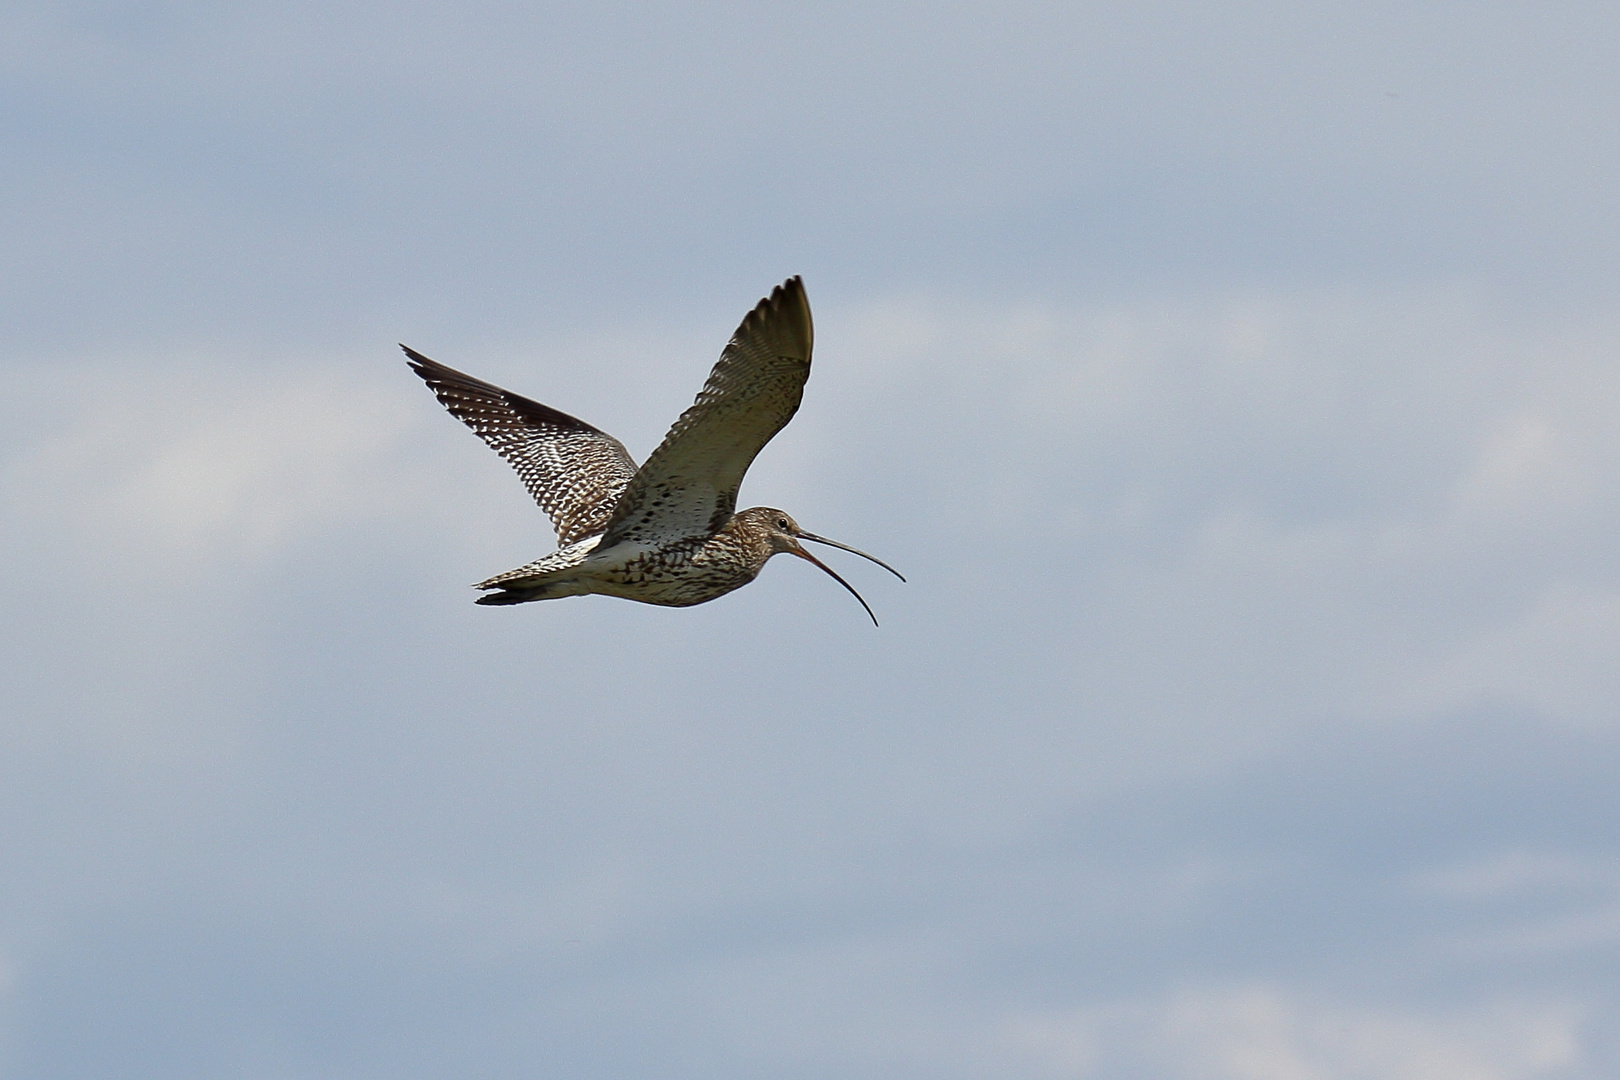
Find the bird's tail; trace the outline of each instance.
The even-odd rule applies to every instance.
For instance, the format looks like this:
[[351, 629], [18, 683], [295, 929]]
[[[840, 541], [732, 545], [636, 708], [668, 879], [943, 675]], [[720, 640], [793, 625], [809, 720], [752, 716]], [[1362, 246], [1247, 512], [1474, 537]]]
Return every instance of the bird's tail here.
[[476, 602], [486, 605], [507, 605], [589, 593], [589, 589], [582, 586], [572, 573], [601, 539], [594, 536], [562, 548], [524, 566], [498, 574], [475, 584], [476, 588], [490, 593], [480, 598]]
[[550, 598], [545, 588], [539, 589], [503, 589], [477, 598], [476, 603], [482, 605], [511, 605]]
[[488, 590], [487, 594], [478, 598], [476, 602], [483, 605], [507, 605], [572, 596], [585, 595], [592, 591], [580, 582], [566, 577], [553, 577], [534, 575], [514, 579], [514, 575], [500, 575], [495, 578], [479, 584], [478, 588]]

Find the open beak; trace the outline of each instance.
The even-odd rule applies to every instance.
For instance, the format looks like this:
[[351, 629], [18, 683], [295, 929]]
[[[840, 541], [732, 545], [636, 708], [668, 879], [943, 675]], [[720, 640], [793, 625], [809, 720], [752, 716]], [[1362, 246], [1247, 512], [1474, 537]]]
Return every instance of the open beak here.
[[[857, 591], [844, 579], [829, 567], [800, 546], [796, 546], [792, 549], [792, 553], [811, 562], [836, 580], [858, 600], [871, 618], [875, 626], [879, 625], [874, 613]], [[905, 582], [905, 578], [891, 567], [876, 558], [847, 545], [805, 532], [800, 531], [797, 538], [813, 541], [842, 549], [861, 556], [883, 567]]]
[[790, 549], [792, 553], [812, 563], [827, 573], [852, 593], [861, 604], [873, 621], [875, 626], [879, 625], [874, 613], [857, 591], [844, 579], [829, 567], [800, 546]]
[[887, 564], [873, 556], [845, 544], [800, 530], [798, 538], [807, 540], [835, 547], [856, 554], [873, 562], [892, 573], [904, 583], [906, 579], [902, 575]]

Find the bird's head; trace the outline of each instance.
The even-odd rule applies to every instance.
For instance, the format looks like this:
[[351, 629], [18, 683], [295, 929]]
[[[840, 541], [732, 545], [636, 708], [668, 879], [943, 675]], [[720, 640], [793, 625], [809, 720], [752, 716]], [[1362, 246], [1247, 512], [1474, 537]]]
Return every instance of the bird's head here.
[[750, 527], [762, 533], [769, 545], [771, 554], [788, 553], [807, 560], [831, 576], [856, 597], [876, 625], [877, 621], [869, 606], [855, 589], [838, 574], [805, 549], [799, 541], [806, 540], [842, 549], [861, 556], [888, 570], [904, 582], [904, 576], [877, 558], [843, 543], [812, 534], [804, 530], [786, 513], [775, 508], [755, 507], [744, 511], [738, 515]]

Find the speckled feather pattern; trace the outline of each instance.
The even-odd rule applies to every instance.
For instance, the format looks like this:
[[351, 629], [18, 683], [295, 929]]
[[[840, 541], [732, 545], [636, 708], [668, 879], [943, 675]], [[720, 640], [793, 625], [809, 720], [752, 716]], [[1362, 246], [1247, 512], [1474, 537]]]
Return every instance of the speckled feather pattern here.
[[619, 441], [578, 419], [449, 368], [407, 349], [411, 365], [446, 407], [510, 462], [559, 530], [559, 550], [533, 562], [482, 581], [476, 587], [490, 591], [479, 604], [510, 604], [596, 592], [664, 606], [688, 606], [711, 600], [752, 581], [784, 541], [781, 528], [798, 529], [781, 511], [761, 507], [736, 514], [737, 489], [756, 455], [797, 411], [809, 373], [813, 334], [810, 311], [801, 280], [795, 277], [775, 289], [743, 319], [694, 402], [638, 471]]
[[453, 415], [462, 421], [511, 464], [535, 500], [551, 519], [563, 546], [600, 533], [637, 469], [623, 445], [615, 438], [574, 417], [455, 370], [403, 346], [412, 367]]
[[480, 603], [507, 603], [588, 593], [616, 596], [662, 606], [689, 606], [706, 602], [753, 581], [773, 552], [765, 522], [781, 513], [773, 509], [759, 507], [736, 516], [714, 535], [689, 538], [650, 549], [621, 544], [604, 549], [596, 537], [562, 548], [534, 562], [480, 582], [477, 587], [505, 592], [480, 599]]

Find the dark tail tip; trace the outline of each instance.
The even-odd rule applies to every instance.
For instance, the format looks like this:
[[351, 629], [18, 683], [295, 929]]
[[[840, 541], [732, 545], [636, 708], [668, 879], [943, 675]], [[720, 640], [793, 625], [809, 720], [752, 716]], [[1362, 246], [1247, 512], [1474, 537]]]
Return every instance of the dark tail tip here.
[[490, 606], [511, 605], [525, 602], [535, 598], [529, 590], [503, 590], [478, 597], [475, 602], [480, 605]]

